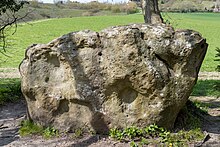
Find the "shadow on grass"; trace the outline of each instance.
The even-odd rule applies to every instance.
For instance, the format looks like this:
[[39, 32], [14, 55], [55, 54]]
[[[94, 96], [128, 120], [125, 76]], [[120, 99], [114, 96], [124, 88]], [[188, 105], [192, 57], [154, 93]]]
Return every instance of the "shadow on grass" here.
[[[174, 125], [174, 128], [177, 130], [188, 130], [186, 131], [193, 130], [199, 128], [202, 130], [207, 132], [210, 133], [220, 134], [220, 127], [219, 129], [220, 123], [220, 116], [214, 116], [210, 115], [206, 109], [203, 109], [206, 107], [201, 107], [203, 106], [197, 104], [197, 102], [195, 102], [188, 100], [185, 107], [182, 109], [178, 115], [178, 116]], [[204, 104], [207, 105], [212, 106], [212, 104], [207, 102], [207, 103]], [[219, 102], [217, 105], [215, 102], [215, 106], [216, 106], [220, 107], [220, 106]]]
[[197, 81], [197, 83], [193, 89], [193, 91], [191, 95], [192, 96], [213, 96], [220, 97], [220, 79], [218, 80], [201, 80]]
[[[220, 134], [220, 127], [219, 129], [220, 123], [220, 113], [218, 112], [220, 107], [220, 102], [218, 99], [220, 96], [220, 79], [218, 80], [199, 80], [195, 86], [191, 95], [191, 96], [195, 96], [198, 97], [198, 99], [195, 101], [191, 102], [191, 107], [190, 107], [192, 114], [194, 114], [195, 117], [193, 117], [192, 121], [195, 121], [196, 115], [198, 119], [199, 118], [202, 125], [202, 129], [210, 133], [213, 133]], [[207, 98], [203, 99], [200, 101], [199, 97], [203, 97], [201, 96], [208, 96], [217, 97], [215, 98]]]

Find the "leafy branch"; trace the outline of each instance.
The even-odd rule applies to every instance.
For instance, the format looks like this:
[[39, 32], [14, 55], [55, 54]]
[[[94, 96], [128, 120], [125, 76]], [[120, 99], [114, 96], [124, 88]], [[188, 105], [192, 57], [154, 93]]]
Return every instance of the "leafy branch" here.
[[26, 13], [26, 14], [22, 16], [16, 15], [19, 10], [26, 4], [28, 4], [28, 2], [26, 1], [7, 0], [6, 0], [1, 0], [0, 5], [0, 44], [0, 53], [1, 53], [7, 56], [5, 53], [6, 52], [5, 47], [6, 49], [6, 31], [11, 27], [14, 25], [15, 25], [15, 30], [12, 34], [12, 35], [16, 32], [17, 28], [17, 22], [18, 22], [25, 18], [30, 13]]

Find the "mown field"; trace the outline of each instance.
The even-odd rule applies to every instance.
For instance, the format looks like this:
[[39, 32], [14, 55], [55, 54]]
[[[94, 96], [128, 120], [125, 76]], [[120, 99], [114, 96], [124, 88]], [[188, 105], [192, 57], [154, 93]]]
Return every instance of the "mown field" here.
[[[52, 40], [64, 34], [75, 31], [87, 29], [98, 31], [110, 26], [119, 25], [123, 25], [133, 23], [143, 23], [143, 16], [140, 14], [135, 14], [131, 15], [109, 16], [80, 17], [52, 19], [45, 20], [33, 22], [26, 24], [22, 24], [18, 25], [18, 28], [16, 33], [8, 38], [8, 44], [7, 54], [11, 57], [7, 57], [1, 54], [0, 55], [0, 67], [17, 67], [24, 57], [24, 53], [26, 48], [30, 45], [34, 43], [47, 43]], [[176, 28], [192, 29], [200, 32], [207, 40], [209, 47], [205, 60], [202, 66], [202, 71], [214, 71], [218, 63], [214, 60], [216, 52], [216, 47], [220, 47], [220, 42], [219, 38], [220, 34], [220, 14], [208, 13], [172, 13], [166, 14], [166, 13], [162, 15]], [[13, 29], [10, 30], [13, 31]]]

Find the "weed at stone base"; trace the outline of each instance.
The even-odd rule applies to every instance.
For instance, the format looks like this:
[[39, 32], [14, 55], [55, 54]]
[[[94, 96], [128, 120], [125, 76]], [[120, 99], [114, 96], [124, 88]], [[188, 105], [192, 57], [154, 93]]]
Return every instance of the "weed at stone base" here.
[[43, 137], [47, 139], [48, 139], [55, 136], [59, 136], [59, 134], [58, 130], [53, 127], [48, 127], [44, 129], [43, 133]]
[[134, 126], [125, 128], [124, 130], [122, 129], [118, 129], [116, 128], [110, 129], [109, 136], [113, 138], [122, 142], [130, 142], [130, 146], [134, 147], [139, 146], [143, 146], [151, 144], [153, 145], [170, 146], [184, 146], [191, 142], [198, 141], [202, 140], [205, 136], [200, 129], [196, 129], [188, 131], [186, 131], [182, 130], [176, 133], [172, 133], [161, 127], [156, 126], [158, 125], [153, 124], [148, 126], [144, 128], [139, 128]]
[[75, 138], [79, 138], [83, 137], [83, 133], [84, 133], [83, 129], [79, 128], [77, 129], [76, 130], [75, 128], [74, 133], [72, 137]]
[[44, 127], [29, 120], [25, 120], [21, 122], [21, 129], [20, 127], [19, 132], [20, 136], [38, 135], [40, 135], [44, 137], [46, 139], [48, 139], [52, 137], [58, 136], [59, 134], [58, 130], [53, 127], [48, 127], [44, 128]]
[[130, 144], [131, 147], [138, 147], [138, 145], [133, 141], [131, 141]]
[[114, 129], [110, 129], [109, 136], [112, 138], [114, 138], [120, 141], [123, 139], [123, 135], [122, 131], [116, 128], [112, 128]]
[[181, 130], [179, 132], [175, 133], [171, 133], [171, 135], [169, 137], [169, 142], [173, 144], [177, 144], [178, 143], [180, 145], [187, 145], [185, 144], [189, 143], [202, 140], [205, 136], [202, 132], [201, 129], [197, 128], [199, 129], [194, 129], [189, 131]]
[[21, 122], [21, 129], [20, 127], [19, 132], [20, 136], [36, 135], [38, 135], [42, 134], [44, 129], [43, 128], [43, 127], [37, 124], [35, 124], [31, 121], [27, 120], [25, 120]]
[[128, 127], [123, 130], [118, 129], [116, 128], [110, 129], [109, 136], [110, 134], [110, 137], [114, 138], [120, 141], [131, 141], [131, 145], [134, 146], [134, 140], [141, 140], [140, 144], [143, 144], [148, 143], [149, 140], [151, 140], [151, 141], [156, 138], [157, 138], [157, 142], [160, 143], [167, 141], [169, 139], [167, 139], [170, 133], [164, 129], [160, 127], [156, 126], [158, 125], [153, 124], [153, 125], [148, 126], [144, 128], [139, 128], [134, 126]]

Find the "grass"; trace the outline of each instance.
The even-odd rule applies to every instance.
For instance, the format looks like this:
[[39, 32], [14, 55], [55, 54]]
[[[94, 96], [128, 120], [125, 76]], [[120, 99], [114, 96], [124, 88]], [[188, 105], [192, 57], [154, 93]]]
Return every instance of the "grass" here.
[[22, 136], [34, 135], [43, 134], [43, 130], [44, 130], [42, 126], [35, 124], [32, 122], [28, 120], [25, 120], [21, 122], [21, 128], [19, 130], [19, 134]]
[[22, 136], [36, 135], [40, 135], [44, 137], [46, 139], [48, 139], [55, 136], [58, 136], [59, 134], [58, 130], [54, 129], [56, 128], [50, 127], [46, 127], [46, 128], [29, 120], [25, 120], [21, 122], [21, 128], [19, 130], [19, 134]]
[[202, 122], [200, 121], [202, 120], [201, 116], [203, 115], [207, 115], [207, 112], [203, 109], [206, 108], [202, 104], [197, 102], [187, 101], [186, 105], [180, 112], [175, 123], [175, 130], [173, 130], [169, 131], [154, 124], [147, 126], [143, 128], [140, 128], [133, 126], [122, 129], [114, 128], [110, 129], [109, 136], [113, 138], [122, 142], [130, 142], [130, 146], [143, 146], [155, 144], [155, 145], [164, 146], [188, 146], [188, 144], [203, 140], [205, 136], [201, 129]]
[[158, 125], [152, 124], [154, 125], [150, 125], [143, 128], [139, 128], [134, 126], [128, 127], [124, 129], [118, 129], [116, 128], [110, 129], [109, 136], [113, 138], [122, 142], [130, 142], [130, 146], [134, 147], [139, 146], [153, 145], [160, 146], [184, 146], [190, 143], [197, 141], [201, 141], [204, 137], [204, 135], [200, 129], [195, 129], [188, 131], [181, 130], [175, 133], [172, 133], [168, 131], [163, 128], [156, 126]]
[[195, 86], [193, 90], [193, 93], [190, 95], [195, 96], [211, 96], [220, 97], [220, 80], [199, 80]]
[[[25, 24], [19, 25], [18, 29], [15, 35], [9, 37], [8, 40], [10, 45], [7, 50], [7, 55], [11, 56], [11, 59], [1, 54], [0, 57], [0, 67], [17, 67], [24, 57], [25, 49], [29, 46], [34, 43], [47, 43], [52, 40], [64, 34], [75, 31], [89, 29], [96, 31], [99, 31], [107, 27], [117, 25], [123, 25], [131, 23], [143, 23], [143, 16], [140, 14], [135, 14], [131, 15], [105, 16], [82, 17], [66, 18], [54, 19], [50, 19], [46, 21], [39, 21], [35, 23]], [[209, 49], [206, 56], [204, 63], [202, 66], [202, 71], [214, 71], [218, 63], [214, 60], [216, 52], [215, 48], [220, 46], [219, 40], [218, 40], [220, 29], [220, 19], [219, 21], [220, 14], [208, 13], [172, 13], [167, 14], [164, 14], [164, 18], [169, 16], [171, 19], [169, 20], [175, 28], [193, 29], [200, 32], [207, 40], [209, 44]]]
[[0, 64], [0, 67], [17, 67], [24, 57], [24, 54], [26, 47], [34, 43], [47, 43], [52, 40], [64, 34], [75, 31], [80, 30], [90, 29], [95, 31], [99, 31], [109, 26], [118, 25], [122, 25], [130, 23], [139, 22], [143, 22], [143, 18], [138, 15], [127, 15], [125, 16], [105, 16], [83, 17], [67, 18], [57, 19], [53, 19], [36, 23], [32, 23], [31, 25], [26, 24], [20, 25], [15, 35], [8, 38], [11, 43], [11, 46], [7, 49], [8, 53], [11, 57], [12, 58], [5, 57], [4, 55], [0, 55], [0, 60], [2, 60]]
[[20, 87], [20, 79], [0, 79], [0, 105], [2, 105], [6, 102], [14, 102], [18, 100], [22, 97], [22, 95]]

